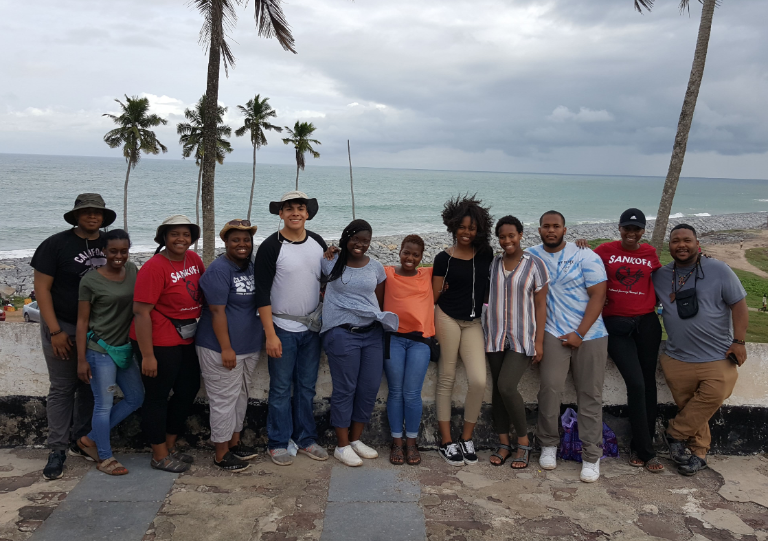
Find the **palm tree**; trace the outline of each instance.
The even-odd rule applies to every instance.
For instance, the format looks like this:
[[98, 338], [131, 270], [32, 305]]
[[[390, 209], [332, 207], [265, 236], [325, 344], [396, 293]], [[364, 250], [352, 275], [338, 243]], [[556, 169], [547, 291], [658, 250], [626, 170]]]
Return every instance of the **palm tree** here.
[[156, 134], [148, 128], [167, 124], [167, 120], [149, 112], [149, 99], [136, 96], [130, 98], [125, 94], [126, 103], [114, 99], [121, 106], [121, 115], [115, 115], [107, 113], [102, 115], [112, 119], [119, 127], [109, 131], [104, 137], [105, 143], [111, 148], [116, 148], [122, 146], [125, 159], [128, 164], [124, 186], [124, 229], [127, 230], [127, 211], [128, 185], [130, 172], [140, 161], [141, 153], [156, 155], [160, 152], [167, 153], [167, 148], [157, 140]]
[[[235, 7], [242, 4], [247, 4], [247, 0], [190, 0], [204, 18], [200, 34], [200, 41], [208, 50], [208, 62], [206, 95], [209, 107], [206, 108], [203, 133], [205, 153], [214, 154], [216, 143], [216, 129], [215, 108], [218, 103], [220, 64], [224, 61], [225, 74], [230, 66], [234, 66], [235, 58], [226, 39], [226, 30], [233, 28], [237, 19]], [[275, 37], [285, 50], [296, 53], [292, 34], [280, 6], [282, 0], [254, 0], [254, 17], [259, 36], [270, 38]], [[215, 160], [204, 160], [202, 181], [203, 231], [203, 258], [206, 265], [214, 259], [215, 220], [214, 194]]]
[[250, 220], [252, 208], [252, 202], [254, 193], [256, 165], [256, 158], [257, 148], [269, 144], [263, 130], [274, 130], [278, 132], [282, 132], [282, 128], [267, 122], [271, 118], [276, 117], [276, 113], [268, 102], [268, 97], [261, 99], [258, 93], [254, 98], [248, 101], [245, 106], [239, 105], [238, 108], [245, 117], [244, 125], [236, 130], [235, 135], [239, 137], [243, 136], [249, 131], [253, 148], [253, 166], [252, 183], [248, 208], [247, 219]]
[[[193, 109], [185, 109], [184, 114], [188, 122], [177, 124], [177, 134], [180, 135], [179, 142], [182, 146], [182, 153], [183, 159], [195, 155], [195, 163], [199, 168], [196, 198], [196, 224], [200, 224], [200, 202], [201, 182], [204, 158], [203, 139], [203, 121], [206, 96], [203, 95]], [[216, 160], [219, 164], [223, 163], [226, 154], [232, 152], [231, 144], [226, 138], [231, 137], [231, 128], [223, 123], [223, 117], [228, 108], [218, 105], [217, 110], [217, 127]], [[195, 241], [195, 251], [198, 247], [199, 242]]]
[[[674, 197], [683, 164], [690, 130], [704, 71], [714, 11], [719, 0], [702, 0], [702, 12], [693, 62], [688, 84], [679, 119], [669, 167], [653, 230], [652, 243], [657, 249], [661, 248], [664, 240]], [[689, 9], [689, 0], [680, 0], [680, 10]]]
[[289, 133], [291, 137], [283, 138], [284, 145], [293, 144], [295, 149], [295, 156], [297, 165], [296, 190], [298, 190], [298, 186], [299, 170], [305, 169], [305, 163], [304, 154], [308, 152], [315, 158], [319, 158], [320, 154], [313, 149], [311, 144], [322, 145], [318, 140], [309, 138], [317, 128], [310, 122], [300, 122], [297, 120], [293, 129], [286, 126], [285, 130]]

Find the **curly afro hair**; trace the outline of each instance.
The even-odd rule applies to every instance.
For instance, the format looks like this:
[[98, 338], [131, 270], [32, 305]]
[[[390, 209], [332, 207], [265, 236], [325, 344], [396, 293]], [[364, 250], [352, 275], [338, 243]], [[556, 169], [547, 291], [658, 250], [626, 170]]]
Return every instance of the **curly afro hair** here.
[[495, 229], [495, 234], [498, 238], [500, 230], [503, 225], [511, 225], [515, 227], [518, 233], [518, 234], [522, 234], [524, 230], [523, 225], [519, 219], [511, 215], [507, 215], [499, 219], [496, 224]]
[[472, 195], [466, 194], [449, 199], [445, 204], [441, 215], [443, 222], [455, 241], [458, 229], [463, 219], [468, 215], [477, 227], [477, 233], [473, 245], [479, 253], [493, 253], [489, 239], [493, 226], [493, 219], [489, 212], [490, 208], [482, 206], [482, 201], [476, 198], [476, 194]]

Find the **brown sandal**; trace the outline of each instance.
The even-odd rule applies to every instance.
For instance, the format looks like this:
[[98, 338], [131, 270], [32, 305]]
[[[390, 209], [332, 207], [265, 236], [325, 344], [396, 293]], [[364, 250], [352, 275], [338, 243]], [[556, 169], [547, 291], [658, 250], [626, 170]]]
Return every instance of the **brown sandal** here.
[[97, 463], [97, 469], [109, 475], [117, 476], [129, 474], [129, 471], [113, 457], [104, 460]]
[[389, 457], [390, 462], [394, 465], [403, 465], [404, 463], [403, 447], [394, 443], [393, 443], [391, 447], [390, 458]]
[[420, 454], [416, 445], [406, 445], [406, 460], [408, 464], [413, 466], [421, 464], [421, 458]]

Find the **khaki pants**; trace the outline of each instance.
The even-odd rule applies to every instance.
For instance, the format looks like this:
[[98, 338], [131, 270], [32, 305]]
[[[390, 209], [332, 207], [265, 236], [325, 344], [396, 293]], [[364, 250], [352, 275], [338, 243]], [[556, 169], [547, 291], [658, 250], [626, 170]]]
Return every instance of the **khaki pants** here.
[[537, 436], [543, 446], [559, 446], [560, 411], [566, 378], [570, 367], [572, 372], [577, 398], [579, 436], [582, 442], [582, 454], [585, 461], [593, 463], [603, 457], [602, 442], [602, 394], [607, 356], [608, 336], [585, 341], [577, 349], [562, 346], [561, 340], [552, 334], [545, 332], [544, 339], [544, 352], [540, 367], [541, 386], [538, 395], [538, 421]]
[[436, 335], [440, 345], [440, 358], [438, 364], [438, 379], [436, 393], [437, 421], [451, 421], [451, 401], [455, 380], [457, 362], [460, 355], [466, 371], [468, 382], [468, 389], [464, 406], [464, 421], [471, 423], [476, 423], [481, 410], [486, 384], [486, 361], [484, 335], [480, 318], [471, 321], [457, 320], [447, 315], [436, 304], [435, 309], [435, 319]]
[[731, 394], [738, 378], [738, 370], [735, 364], [727, 359], [723, 360], [699, 363], [685, 362], [674, 359], [662, 352], [660, 362], [668, 386], [679, 410], [678, 415], [668, 423], [667, 434], [672, 438], [688, 442], [688, 446], [692, 453], [703, 458], [710, 449], [711, 435], [708, 422]]

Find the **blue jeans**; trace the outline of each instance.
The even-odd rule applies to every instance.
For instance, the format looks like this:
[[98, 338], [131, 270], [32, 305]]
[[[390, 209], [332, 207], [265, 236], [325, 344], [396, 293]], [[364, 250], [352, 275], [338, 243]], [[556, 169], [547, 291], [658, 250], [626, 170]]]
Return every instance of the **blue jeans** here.
[[422, 412], [422, 402], [421, 393], [430, 360], [430, 350], [429, 345], [393, 335], [390, 339], [390, 358], [384, 360], [384, 369], [387, 379], [389, 392], [387, 400], [387, 412], [392, 438], [403, 438], [403, 425], [405, 422], [406, 438], [416, 438], [418, 434]]
[[[142, 405], [144, 397], [144, 388], [142, 382], [140, 370], [135, 360], [126, 368], [119, 368], [109, 355], [89, 349], [86, 352], [86, 360], [90, 366], [92, 375], [91, 386], [94, 397], [94, 406], [92, 422], [92, 431], [86, 436], [96, 443], [99, 457], [102, 461], [113, 456], [110, 443], [110, 431], [117, 425]], [[113, 405], [116, 386], [120, 388], [124, 396], [123, 400]]]
[[286, 331], [275, 325], [275, 331], [282, 344], [282, 358], [268, 358], [268, 366], [270, 378], [267, 425], [269, 449], [287, 448], [290, 438], [301, 448], [307, 447], [316, 441], [317, 435], [313, 407], [320, 355], [320, 338], [318, 333], [309, 331], [297, 332]]
[[341, 327], [334, 327], [323, 335], [323, 346], [327, 354], [333, 389], [330, 404], [330, 421], [332, 426], [339, 428], [351, 427], [351, 422], [369, 423], [383, 376], [384, 336], [382, 327], [378, 324], [374, 329], [364, 333], [354, 333]]

